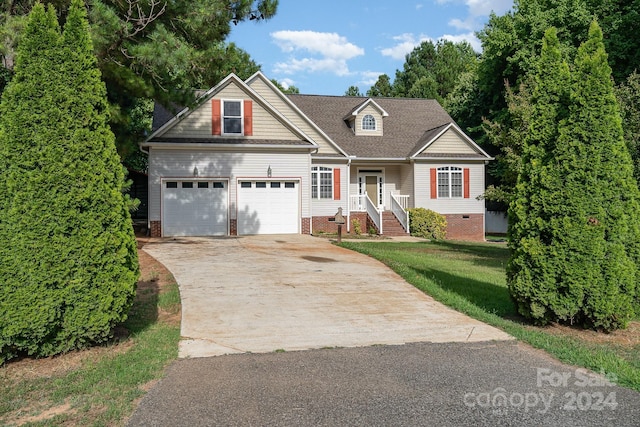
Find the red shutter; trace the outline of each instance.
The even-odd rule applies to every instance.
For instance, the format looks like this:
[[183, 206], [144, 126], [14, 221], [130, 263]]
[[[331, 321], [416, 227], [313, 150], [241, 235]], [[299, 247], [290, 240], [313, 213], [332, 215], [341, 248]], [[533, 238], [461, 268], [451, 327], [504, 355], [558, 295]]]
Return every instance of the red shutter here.
[[252, 100], [244, 100], [244, 136], [253, 136], [252, 121]]
[[340, 190], [341, 192], [340, 185], [340, 169], [336, 167], [333, 171], [333, 178], [334, 196], [334, 200], [340, 200]]
[[221, 135], [221, 101], [218, 99], [212, 99], [212, 135]]
[[436, 168], [431, 168], [430, 171], [430, 177], [431, 199], [436, 199], [437, 197], [437, 172]]
[[468, 168], [464, 168], [463, 173], [463, 184], [464, 198], [469, 198], [470, 196], [470, 187], [469, 183], [470, 179], [470, 169]]

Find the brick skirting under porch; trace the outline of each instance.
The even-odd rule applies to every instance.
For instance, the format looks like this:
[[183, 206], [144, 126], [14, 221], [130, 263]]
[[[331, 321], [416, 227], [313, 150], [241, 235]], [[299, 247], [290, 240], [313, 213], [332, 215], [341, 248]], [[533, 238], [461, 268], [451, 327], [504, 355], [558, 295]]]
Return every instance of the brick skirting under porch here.
[[150, 230], [150, 236], [153, 237], [161, 237], [161, 233], [162, 229], [161, 225], [161, 221], [151, 221], [149, 222]]
[[484, 241], [485, 240], [484, 231], [484, 214], [445, 214], [447, 222], [447, 230], [446, 239], [461, 240]]

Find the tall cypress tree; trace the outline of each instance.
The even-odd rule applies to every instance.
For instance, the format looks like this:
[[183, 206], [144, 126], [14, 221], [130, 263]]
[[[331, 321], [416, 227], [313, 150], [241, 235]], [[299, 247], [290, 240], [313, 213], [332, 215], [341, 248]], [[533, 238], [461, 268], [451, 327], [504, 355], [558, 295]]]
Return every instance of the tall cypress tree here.
[[511, 255], [507, 268], [508, 285], [519, 311], [527, 317], [537, 321], [554, 317], [550, 312], [549, 300], [556, 293], [556, 278], [560, 267], [548, 250], [554, 239], [553, 221], [560, 213], [562, 205], [554, 202], [559, 183], [555, 161], [552, 155], [558, 139], [558, 122], [566, 118], [570, 83], [569, 67], [562, 57], [556, 29], [551, 27], [544, 35], [542, 51], [533, 78], [533, 91], [523, 114], [523, 118], [529, 125], [523, 137], [523, 155], [514, 197], [509, 209], [509, 244]]
[[[621, 121], [601, 32], [595, 21], [590, 27], [588, 40], [579, 48], [571, 75], [569, 96], [562, 96], [541, 107], [553, 112], [547, 118], [557, 120], [555, 125], [539, 115], [533, 114], [531, 135], [547, 134], [549, 143], [536, 149], [527, 144], [527, 150], [539, 151], [529, 159], [530, 174], [540, 178], [527, 180], [526, 169], [520, 174], [517, 197], [511, 208], [515, 222], [512, 226], [511, 240], [512, 256], [509, 263], [508, 278], [509, 288], [521, 314], [538, 322], [560, 321], [605, 330], [623, 327], [634, 315], [638, 300], [638, 263], [640, 259], [640, 222], [638, 217], [640, 194], [634, 178], [631, 158], [623, 141]], [[538, 80], [537, 91], [558, 92], [561, 88], [549, 78]]]
[[6, 169], [1, 176], [6, 184], [0, 207], [0, 241], [7, 242], [0, 251], [0, 361], [21, 352], [42, 356], [82, 347], [108, 339], [114, 326], [125, 319], [133, 299], [138, 273], [135, 239], [123, 191], [124, 175], [115, 147], [114, 137], [108, 126], [106, 91], [93, 55], [84, 1], [73, 0], [61, 36], [53, 9], [46, 12], [41, 5], [34, 7], [19, 51], [15, 77], [5, 91], [0, 108], [0, 148]]

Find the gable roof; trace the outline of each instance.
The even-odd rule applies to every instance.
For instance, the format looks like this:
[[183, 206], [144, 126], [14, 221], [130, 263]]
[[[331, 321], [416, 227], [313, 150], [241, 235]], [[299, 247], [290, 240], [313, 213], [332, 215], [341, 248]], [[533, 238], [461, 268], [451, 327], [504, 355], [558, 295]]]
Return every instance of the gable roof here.
[[371, 105], [378, 110], [383, 117], [387, 117], [389, 114], [378, 104], [371, 98], [367, 98], [362, 104], [355, 106], [349, 114], [344, 118], [346, 119], [350, 118], [354, 118], [364, 109], [368, 106]]
[[[416, 149], [424, 146], [434, 138], [442, 130], [455, 122], [436, 100], [409, 98], [377, 98], [289, 94], [289, 98], [306, 115], [328, 134], [334, 142], [350, 155], [358, 158], [393, 159], [406, 159], [416, 154]], [[384, 118], [384, 136], [357, 136], [349, 127], [344, 118], [369, 102], [374, 102], [383, 111], [387, 112], [388, 116]]]
[[[153, 126], [152, 133], [142, 145], [148, 145], [152, 143], [173, 143], [178, 142], [188, 144], [194, 144], [203, 143], [207, 144], [232, 145], [305, 145], [312, 148], [318, 147], [309, 137], [267, 102], [248, 85], [232, 73], [223, 80], [219, 84], [200, 95], [193, 108], [185, 107], [176, 114], [172, 114], [170, 110], [156, 104], [154, 111]], [[231, 140], [216, 137], [208, 138], [163, 138], [164, 134], [170, 129], [175, 126], [227, 87], [233, 84], [245, 93], [249, 98], [258, 103], [273, 116], [293, 132], [301, 140], [277, 141], [269, 139], [250, 139], [246, 138]], [[178, 105], [174, 109], [178, 111]]]
[[[411, 158], [435, 158], [478, 159], [494, 160], [456, 125], [452, 122], [429, 130], [424, 133], [423, 137], [419, 140], [411, 154]], [[459, 152], [461, 153], [440, 152], [429, 149], [439, 138], [449, 130], [457, 134], [462, 141], [468, 145], [468, 153]]]

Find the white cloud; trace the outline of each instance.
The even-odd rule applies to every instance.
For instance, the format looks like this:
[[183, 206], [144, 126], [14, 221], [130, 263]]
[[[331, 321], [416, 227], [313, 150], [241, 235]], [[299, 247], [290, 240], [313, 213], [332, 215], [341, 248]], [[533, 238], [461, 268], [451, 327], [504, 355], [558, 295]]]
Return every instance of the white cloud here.
[[330, 72], [340, 76], [349, 74], [347, 61], [358, 56], [364, 55], [365, 50], [351, 43], [344, 37], [336, 33], [326, 33], [310, 31], [278, 31], [270, 34], [274, 41], [283, 52], [292, 54], [288, 61], [275, 64], [274, 71], [289, 74], [302, 71], [317, 72]]
[[474, 32], [469, 32], [469, 33], [454, 35], [445, 34], [440, 38], [451, 41], [455, 43], [465, 41], [469, 42], [469, 43], [476, 52], [482, 52], [481, 42], [476, 36]]
[[383, 56], [388, 56], [396, 60], [404, 60], [406, 55], [412, 51], [417, 46], [424, 41], [431, 39], [423, 34], [417, 37], [410, 33], [405, 33], [398, 36], [394, 36], [393, 38], [397, 43], [395, 46], [388, 48], [381, 49], [380, 51]]
[[424, 4], [418, 3], [420, 4], [416, 4], [416, 10], [421, 10], [424, 6]]
[[377, 81], [379, 76], [386, 73], [381, 72], [371, 71], [365, 71], [360, 73], [361, 75], [361, 79], [359, 83], [367, 86], [371, 86], [375, 84]]
[[285, 90], [289, 89], [291, 86], [295, 86], [295, 81], [291, 79], [287, 78], [283, 78], [285, 79], [279, 80], [279, 82]]

